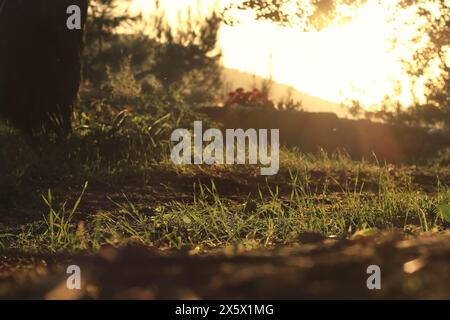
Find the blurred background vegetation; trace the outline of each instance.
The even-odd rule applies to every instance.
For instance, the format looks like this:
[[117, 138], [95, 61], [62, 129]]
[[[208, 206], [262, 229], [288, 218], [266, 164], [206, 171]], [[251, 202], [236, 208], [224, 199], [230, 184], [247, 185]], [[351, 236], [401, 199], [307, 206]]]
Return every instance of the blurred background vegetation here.
[[[264, 1], [244, 1], [239, 5], [231, 6], [224, 11], [211, 13], [205, 17], [195, 17], [189, 13], [181, 29], [170, 24], [159, 2], [155, 1], [157, 10], [149, 17], [116, 10], [119, 5], [123, 8], [123, 1], [113, 0], [92, 0], [90, 6], [90, 13], [86, 29], [86, 45], [83, 57], [84, 92], [90, 92], [93, 96], [118, 99], [117, 105], [150, 94], [174, 94], [190, 105], [230, 105], [228, 93], [238, 89], [227, 86], [222, 75], [221, 52], [218, 43], [218, 34], [222, 23], [233, 23], [228, 13], [232, 9], [253, 11], [256, 18], [284, 25], [295, 23], [307, 29], [319, 30], [335, 19], [339, 5], [359, 6], [365, 1], [315, 1], [316, 8], [309, 15], [300, 9], [289, 15], [284, 9], [285, 0], [274, 1], [269, 5]], [[445, 0], [419, 1], [398, 1], [398, 10], [417, 9], [417, 16], [410, 20], [406, 19], [405, 24], [420, 23], [420, 35], [411, 41], [427, 43], [414, 51], [412, 56], [402, 61], [402, 68], [409, 76], [413, 88], [416, 83], [425, 82], [425, 99], [415, 98], [412, 106], [406, 108], [391, 96], [387, 96], [382, 104], [364, 109], [359, 101], [350, 100], [345, 103], [353, 115], [403, 126], [419, 126], [445, 128], [450, 126], [450, 104], [449, 94], [450, 72], [448, 59], [450, 11], [449, 4]], [[301, 101], [293, 101], [288, 94], [281, 101], [273, 103], [273, 107], [302, 110]], [[427, 72], [436, 67], [440, 69], [439, 76], [426, 80]], [[264, 94], [270, 95], [270, 79], [259, 88]], [[116, 31], [121, 28], [131, 31], [125, 33]], [[393, 43], [402, 41], [394, 36]], [[151, 32], [141, 26], [151, 26]], [[397, 90], [400, 95], [402, 88], [400, 83]], [[261, 100], [254, 105], [262, 105]]]
[[[217, 45], [219, 28], [222, 22], [218, 13], [213, 12], [208, 16], [201, 20], [190, 15], [182, 28], [175, 28], [168, 23], [165, 13], [156, 1], [157, 9], [150, 18], [151, 32], [144, 32], [142, 25], [144, 19], [142, 15], [133, 15], [128, 11], [118, 14], [117, 8], [123, 1], [113, 0], [95, 0], [90, 2], [90, 14], [86, 26], [85, 47], [82, 59], [83, 63], [84, 89], [89, 89], [97, 96], [111, 97], [118, 100], [118, 104], [135, 100], [144, 95], [155, 95], [169, 93], [180, 96], [185, 101], [192, 104], [213, 103], [217, 98], [222, 86], [220, 58], [221, 52]], [[117, 33], [119, 27], [125, 27], [131, 32]]]
[[[228, 111], [241, 108], [255, 110], [255, 117], [265, 128], [272, 127], [273, 119], [278, 119], [277, 125], [286, 125], [293, 142], [305, 146], [305, 139], [312, 144], [318, 136], [321, 142], [337, 141], [329, 152], [346, 145], [341, 143], [341, 138], [357, 140], [367, 133], [367, 127], [364, 123], [360, 126], [337, 120], [325, 114], [315, 120], [313, 129], [324, 128], [320, 133], [309, 134], [297, 131], [300, 122], [290, 123], [304, 114], [302, 102], [294, 100], [288, 92], [285, 98], [275, 102], [271, 94], [272, 79], [265, 79], [258, 88], [255, 83], [252, 88], [232, 88], [224, 79], [218, 36], [221, 25], [227, 22], [227, 12], [211, 11], [208, 16], [200, 17], [188, 13], [180, 29], [169, 23], [166, 14], [157, 1], [155, 10], [149, 18], [123, 9], [125, 0], [91, 0], [85, 31], [85, 42], [82, 57], [82, 83], [74, 110], [73, 121], [74, 133], [64, 148], [48, 153], [45, 144], [36, 144], [32, 147], [24, 146], [21, 152], [13, 152], [17, 145], [9, 136], [14, 131], [11, 127], [2, 126], [4, 145], [2, 152], [6, 170], [23, 172], [18, 163], [23, 163], [26, 168], [53, 163], [49, 159], [26, 164], [25, 158], [29, 158], [29, 149], [41, 149], [40, 156], [54, 152], [71, 159], [71, 163], [77, 167], [83, 164], [97, 168], [110, 168], [113, 160], [129, 169], [149, 157], [156, 163], [167, 155], [170, 133], [174, 128], [191, 126], [193, 119], [213, 121], [204, 114], [205, 107], [225, 106]], [[430, 128], [442, 131], [450, 127], [449, 67], [443, 53], [448, 44], [449, 7], [443, 0], [432, 0], [439, 5], [442, 14], [436, 17], [424, 6], [419, 14], [430, 23], [424, 24], [423, 34], [429, 39], [428, 46], [416, 52], [412, 60], [405, 61], [404, 66], [411, 75], [411, 79], [419, 81], [430, 64], [438, 60], [442, 70], [439, 78], [429, 83], [427, 101], [406, 109], [386, 99], [385, 104], [374, 111], [362, 108], [358, 101], [349, 101], [354, 116], [383, 121], [401, 127], [421, 127], [420, 139], [414, 138], [418, 135], [401, 132], [403, 139], [398, 139], [397, 133], [381, 135], [412, 144], [437, 141], [437, 148], [419, 147], [410, 149], [419, 156], [424, 155], [424, 150], [432, 150], [435, 156], [437, 150], [448, 144], [448, 136], [436, 138], [421, 132]], [[264, 1], [244, 1], [238, 9], [255, 11], [257, 19], [268, 19], [275, 23], [290, 23], [294, 18], [282, 14], [282, 0], [273, 2], [273, 7], [268, 8]], [[317, 1], [321, 15], [312, 15], [309, 24], [318, 28], [333, 15], [333, 7], [322, 8]], [[253, 123], [241, 123], [245, 116], [228, 125], [256, 125]], [[442, 151], [442, 163], [448, 163], [448, 152]], [[378, 127], [372, 130], [376, 141], [379, 131], [386, 130]], [[405, 6], [421, 2], [413, 1], [399, 4]], [[221, 116], [213, 119], [223, 123], [225, 119]], [[48, 137], [34, 137], [34, 142]], [[275, 110], [283, 115], [272, 115]], [[240, 112], [232, 119], [239, 118]], [[315, 144], [311, 150], [320, 146]], [[371, 146], [365, 139], [366, 146]]]

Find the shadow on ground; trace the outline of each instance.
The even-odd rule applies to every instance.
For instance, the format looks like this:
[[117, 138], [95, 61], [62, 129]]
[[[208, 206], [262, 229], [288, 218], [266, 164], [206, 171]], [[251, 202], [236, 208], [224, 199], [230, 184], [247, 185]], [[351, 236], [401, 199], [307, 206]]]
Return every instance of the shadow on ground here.
[[[377, 237], [362, 237], [352, 240], [334, 240], [305, 235], [297, 245], [247, 251], [230, 248], [199, 254], [186, 251], [164, 252], [141, 247], [104, 248], [97, 253], [72, 256], [56, 255], [36, 255], [7, 252], [0, 254], [0, 298], [74, 299], [275, 299], [308, 299], [313, 298], [374, 299], [425, 298], [450, 299], [450, 231], [444, 233], [426, 234], [412, 238], [396, 233], [385, 234]], [[82, 272], [82, 290], [66, 290], [66, 267], [73, 264], [80, 265]], [[381, 268], [381, 290], [367, 290], [367, 266], [376, 264]]]

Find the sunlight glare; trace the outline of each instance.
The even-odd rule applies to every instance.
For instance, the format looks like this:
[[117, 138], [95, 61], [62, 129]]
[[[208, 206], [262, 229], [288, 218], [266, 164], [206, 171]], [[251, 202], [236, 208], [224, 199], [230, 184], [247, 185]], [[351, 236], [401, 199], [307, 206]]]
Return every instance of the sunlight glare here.
[[[279, 26], [266, 21], [255, 21], [252, 14], [242, 14], [239, 18], [240, 23], [234, 26], [224, 25], [221, 29], [219, 42], [223, 52], [223, 63], [226, 67], [266, 77], [272, 72], [273, 79], [278, 82], [291, 85], [300, 91], [337, 103], [352, 99], [358, 99], [366, 106], [380, 103], [385, 96], [399, 95], [398, 99], [404, 106], [411, 102], [408, 86], [399, 59], [410, 53], [405, 48], [399, 47], [392, 51], [390, 37], [395, 31], [396, 26], [389, 18], [394, 10], [396, 1], [384, 2], [369, 0], [366, 4], [356, 10], [351, 21], [332, 25], [321, 31], [303, 32], [300, 28]], [[161, 2], [172, 20], [177, 16], [177, 12], [189, 6], [200, 6], [203, 13], [211, 9], [217, 1], [213, 0], [202, 1], [194, 0], [183, 1], [183, 6], [179, 1], [169, 0]], [[135, 7], [148, 9], [153, 0], [134, 0]], [[395, 81], [403, 83], [403, 91], [399, 94], [395, 92]], [[404, 35], [405, 42], [412, 37], [411, 31], [405, 30]], [[294, 6], [287, 6], [284, 10], [293, 10]], [[220, 6], [224, 5], [225, 1], [220, 1]]]

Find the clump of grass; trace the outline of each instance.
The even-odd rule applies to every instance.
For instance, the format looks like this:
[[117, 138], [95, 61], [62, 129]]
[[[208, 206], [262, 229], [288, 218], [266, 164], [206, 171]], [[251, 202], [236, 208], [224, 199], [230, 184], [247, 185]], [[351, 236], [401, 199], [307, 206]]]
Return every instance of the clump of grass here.
[[342, 192], [330, 192], [325, 186], [320, 193], [312, 187], [310, 177], [306, 171], [290, 172], [291, 192], [287, 195], [281, 195], [278, 187], [267, 185], [267, 192], [260, 191], [245, 201], [230, 200], [220, 196], [213, 180], [210, 185], [196, 184], [192, 201], [172, 201], [162, 205], [151, 207], [144, 213], [125, 197], [124, 203], [116, 203], [118, 209], [111, 212], [97, 214], [88, 219], [81, 232], [74, 222], [74, 213], [77, 209], [87, 184], [71, 210], [66, 210], [64, 205], [57, 211], [53, 209], [51, 192], [44, 200], [50, 209], [49, 216], [39, 225], [22, 227], [21, 232], [12, 235], [11, 230], [0, 238], [11, 247], [23, 250], [67, 250], [96, 249], [106, 244], [119, 245], [134, 243], [161, 248], [183, 248], [200, 247], [209, 248], [250, 243], [260, 246], [270, 246], [276, 244], [287, 244], [298, 242], [302, 232], [315, 232], [339, 238], [348, 237], [365, 229], [394, 230], [408, 230], [428, 231], [441, 229], [445, 221], [436, 211], [448, 189], [441, 186], [437, 194], [431, 195], [414, 190], [410, 184], [400, 187], [395, 184], [388, 172], [380, 173], [379, 179], [380, 185], [378, 192], [366, 192], [348, 184], [341, 186]]
[[75, 222], [75, 215], [82, 200], [84, 194], [88, 186], [88, 182], [85, 182], [81, 192], [71, 208], [67, 208], [67, 201], [63, 203], [59, 209], [54, 208], [54, 199], [50, 188], [46, 196], [42, 195], [42, 199], [49, 209], [48, 215], [43, 217], [43, 221], [29, 224], [8, 231], [0, 234], [0, 248], [7, 249], [19, 249], [29, 251], [49, 251], [54, 252], [64, 250], [77, 250], [83, 247], [79, 240], [82, 236], [77, 230], [77, 226]]
[[74, 246], [76, 239], [73, 231], [74, 225], [73, 223], [74, 215], [78, 208], [86, 189], [88, 186], [88, 182], [85, 182], [81, 193], [70, 210], [66, 209], [67, 202], [64, 202], [59, 210], [56, 210], [53, 205], [53, 200], [52, 193], [50, 189], [48, 191], [47, 197], [43, 196], [42, 197], [49, 209], [49, 213], [47, 217], [44, 217], [45, 225], [45, 230], [43, 234], [43, 237], [48, 239], [48, 247], [52, 250], [56, 250], [67, 247]]

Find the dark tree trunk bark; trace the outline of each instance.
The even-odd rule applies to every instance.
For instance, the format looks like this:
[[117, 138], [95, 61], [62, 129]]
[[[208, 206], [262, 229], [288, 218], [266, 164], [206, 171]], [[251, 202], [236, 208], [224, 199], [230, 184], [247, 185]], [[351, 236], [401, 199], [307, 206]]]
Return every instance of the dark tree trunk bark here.
[[53, 131], [62, 136], [71, 130], [71, 119], [73, 104], [76, 98], [80, 83], [80, 56], [83, 40], [83, 30], [69, 30], [66, 25], [68, 17], [67, 8], [71, 5], [78, 5], [81, 9], [83, 28], [86, 19], [88, 0], [0, 0], [0, 115], [20, 130], [27, 133], [42, 129]]

